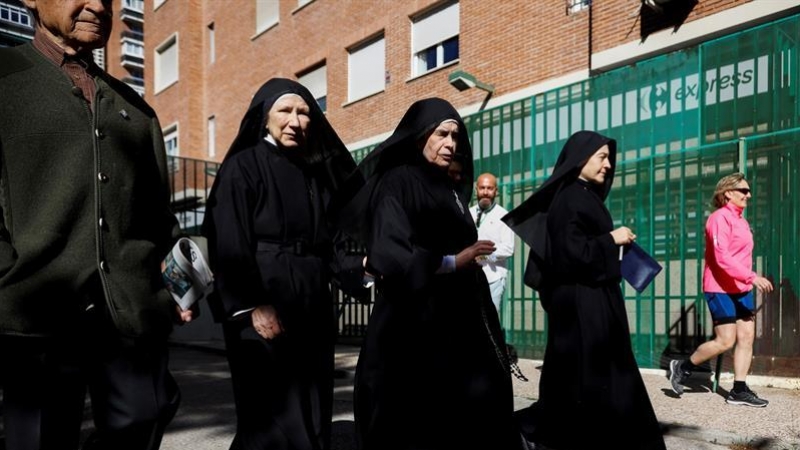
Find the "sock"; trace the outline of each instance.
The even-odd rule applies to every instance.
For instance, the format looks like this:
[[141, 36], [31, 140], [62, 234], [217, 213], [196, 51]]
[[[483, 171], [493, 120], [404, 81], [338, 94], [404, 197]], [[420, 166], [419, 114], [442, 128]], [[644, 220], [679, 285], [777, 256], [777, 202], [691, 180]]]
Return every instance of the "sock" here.
[[734, 392], [739, 393], [743, 392], [747, 390], [747, 386], [745, 381], [734, 381], [734, 384], [732, 390]]

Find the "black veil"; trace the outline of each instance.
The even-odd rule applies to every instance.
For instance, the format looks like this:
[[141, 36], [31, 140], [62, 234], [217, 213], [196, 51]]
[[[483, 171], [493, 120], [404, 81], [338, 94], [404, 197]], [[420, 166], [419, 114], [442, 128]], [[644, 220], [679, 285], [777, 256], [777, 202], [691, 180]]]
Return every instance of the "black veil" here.
[[[255, 94], [240, 124], [239, 131], [223, 160], [222, 165], [230, 158], [241, 151], [255, 146], [266, 137], [267, 131], [265, 126], [268, 112], [277, 99], [285, 94], [295, 94], [301, 97], [309, 107], [310, 117], [307, 146], [300, 156], [305, 164], [320, 175], [322, 181], [331, 194], [332, 199], [327, 209], [329, 220], [337, 224], [339, 220], [338, 214], [341, 208], [363, 185], [363, 180], [351, 155], [329, 122], [313, 96], [307, 88], [295, 81], [282, 78], [272, 78], [262, 85]], [[213, 233], [213, 226], [210, 212], [215, 206], [214, 196], [219, 179], [219, 175], [215, 180], [209, 193], [203, 229], [204, 234]]]
[[417, 143], [424, 138], [442, 122], [449, 119], [456, 121], [459, 129], [456, 151], [463, 165], [462, 182], [454, 187], [466, 202], [472, 197], [473, 177], [473, 156], [467, 130], [462, 118], [450, 103], [440, 98], [427, 98], [413, 103], [406, 112], [390, 137], [380, 144], [366, 157], [359, 163], [358, 168], [366, 183], [346, 209], [345, 228], [348, 234], [357, 238], [360, 242], [365, 243], [368, 226], [367, 212], [370, 199], [382, 176], [392, 168], [407, 164], [416, 165], [427, 164]]
[[605, 200], [611, 190], [616, 166], [616, 141], [592, 131], [580, 131], [573, 134], [566, 142], [560, 153], [551, 175], [529, 198], [501, 219], [531, 248], [525, 275], [525, 283], [537, 289], [541, 284], [541, 265], [545, 259], [547, 238], [546, 221], [548, 211], [555, 196], [565, 186], [576, 181], [583, 167], [591, 156], [604, 145], [609, 146], [609, 161], [612, 167], [606, 173], [604, 184], [596, 188], [601, 199]]

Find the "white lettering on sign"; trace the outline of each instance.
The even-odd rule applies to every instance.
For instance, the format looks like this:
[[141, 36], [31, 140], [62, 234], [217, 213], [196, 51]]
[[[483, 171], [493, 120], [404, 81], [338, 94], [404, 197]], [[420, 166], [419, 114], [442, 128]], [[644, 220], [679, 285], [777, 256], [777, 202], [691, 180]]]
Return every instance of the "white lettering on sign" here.
[[602, 130], [678, 113], [698, 109], [702, 96], [706, 106], [724, 103], [733, 100], [768, 92], [771, 74], [770, 55], [762, 56], [707, 70], [701, 83], [699, 74], [693, 74], [596, 99], [569, 103], [537, 113], [535, 119], [535, 143], [540, 144], [565, 139], [574, 132], [583, 129]]

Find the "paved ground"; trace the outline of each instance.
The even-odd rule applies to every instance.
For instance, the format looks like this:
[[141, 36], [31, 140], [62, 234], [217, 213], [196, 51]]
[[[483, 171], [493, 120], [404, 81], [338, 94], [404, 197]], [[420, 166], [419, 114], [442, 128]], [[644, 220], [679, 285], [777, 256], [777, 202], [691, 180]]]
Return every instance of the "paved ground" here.
[[[669, 450], [719, 450], [728, 448], [770, 450], [800, 450], [800, 390], [761, 386], [754, 388], [761, 396], [770, 400], [768, 408], [753, 408], [727, 405], [724, 401], [727, 391], [722, 389], [716, 394], [711, 392], [711, 381], [700, 379], [692, 380], [690, 387], [681, 399], [672, 393], [664, 372], [647, 370], [643, 376], [659, 420], [667, 426], [666, 442]], [[177, 346], [173, 352], [172, 363], [173, 371], [184, 392], [184, 400], [178, 415], [169, 428], [162, 446], [163, 450], [175, 450], [189, 448], [200, 450], [227, 449], [233, 434], [234, 413], [229, 377], [225, 360], [220, 354]], [[352, 374], [354, 373], [358, 348], [349, 346], [339, 346], [337, 350], [337, 366], [339, 377], [336, 381], [334, 413], [334, 450], [353, 450]], [[517, 409], [529, 405], [538, 395], [539, 361], [521, 360], [520, 367], [531, 380], [525, 383], [514, 380], [515, 402]], [[722, 388], [730, 388], [730, 383], [723, 379]]]
[[[696, 376], [689, 380], [683, 396], [679, 397], [672, 391], [665, 371], [646, 369], [643, 373], [643, 378], [659, 422], [666, 428], [665, 439], [668, 450], [718, 449], [733, 448], [737, 450], [800, 450], [800, 389], [796, 389], [798, 379], [779, 379], [764, 377], [748, 377], [749, 386], [761, 396], [771, 403], [765, 408], [728, 405], [724, 402], [732, 383], [732, 377], [724, 374], [717, 393], [713, 393], [710, 374]], [[514, 379], [514, 390], [517, 398], [534, 399], [538, 397], [539, 361], [520, 360], [520, 368], [531, 380], [525, 384]], [[791, 388], [776, 388], [776, 384]]]
[[[666, 441], [668, 450], [800, 450], [800, 390], [762, 386], [753, 386], [759, 395], [770, 400], [768, 408], [752, 408], [728, 405], [723, 401], [728, 392], [721, 388], [719, 393], [712, 393], [710, 380], [695, 379], [681, 399], [673, 394], [663, 371], [646, 370], [643, 376], [659, 420], [666, 426]], [[175, 346], [172, 351], [171, 367], [183, 393], [183, 401], [176, 417], [168, 428], [162, 446], [162, 450], [227, 450], [234, 434], [235, 415], [227, 363], [217, 345], [199, 350], [195, 347]], [[335, 388], [333, 439], [333, 450], [354, 450], [353, 439], [352, 377], [357, 359], [357, 347], [339, 346], [337, 350], [337, 378]], [[514, 381], [516, 407], [521, 408], [530, 404], [538, 395], [539, 361], [520, 360], [520, 368], [530, 378], [529, 382]], [[87, 406], [87, 419], [84, 423], [84, 435], [91, 430], [90, 412]], [[754, 379], [758, 382], [786, 385], [785, 380]], [[730, 388], [731, 382], [723, 379], [722, 388]], [[0, 439], [0, 450], [5, 449]]]

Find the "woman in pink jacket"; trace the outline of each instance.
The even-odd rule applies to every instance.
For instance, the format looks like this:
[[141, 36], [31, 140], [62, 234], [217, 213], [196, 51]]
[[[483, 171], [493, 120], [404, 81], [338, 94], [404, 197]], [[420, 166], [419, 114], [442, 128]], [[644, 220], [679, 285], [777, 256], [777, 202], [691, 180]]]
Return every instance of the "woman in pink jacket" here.
[[772, 283], [752, 270], [753, 237], [749, 224], [743, 216], [743, 212], [751, 195], [749, 184], [741, 173], [735, 173], [718, 180], [712, 204], [718, 209], [709, 216], [705, 229], [705, 267], [703, 277], [703, 290], [713, 319], [715, 338], [700, 345], [687, 360], [672, 360], [670, 364], [670, 379], [674, 392], [680, 396], [683, 392], [683, 383], [697, 366], [734, 347], [734, 385], [727, 398], [726, 403], [756, 407], [766, 407], [769, 401], [760, 398], [747, 387], [745, 380], [750, 368], [755, 332], [755, 301], [753, 286], [765, 293], [773, 291]]

